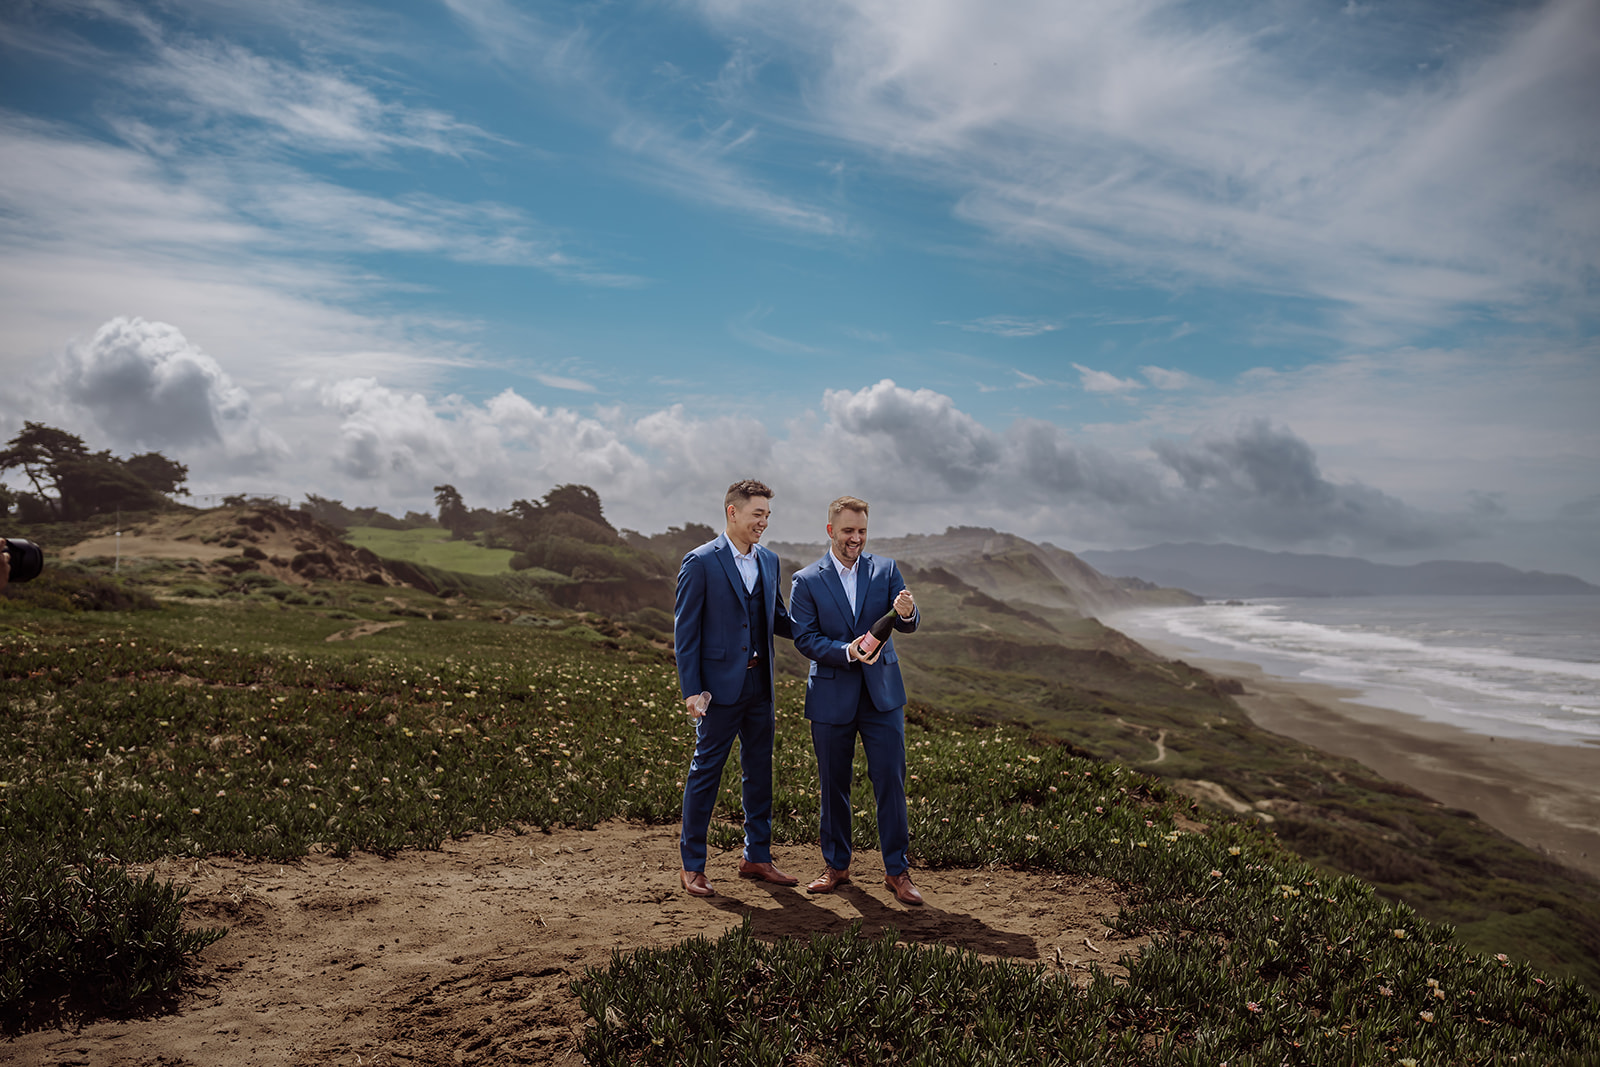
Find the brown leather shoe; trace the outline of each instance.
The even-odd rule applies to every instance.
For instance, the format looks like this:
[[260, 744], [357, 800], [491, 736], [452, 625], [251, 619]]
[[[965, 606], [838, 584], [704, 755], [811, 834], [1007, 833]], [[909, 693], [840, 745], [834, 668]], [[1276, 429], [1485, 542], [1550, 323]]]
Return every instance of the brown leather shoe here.
[[842, 884], [849, 883], [851, 879], [848, 869], [844, 870], [837, 870], [830, 867], [825, 867], [823, 872], [814, 879], [807, 887], [807, 891], [811, 893], [820, 893], [829, 892]]
[[908, 905], [922, 905], [925, 901], [913, 882], [909, 870], [900, 875], [885, 875], [885, 883], [894, 893], [897, 900]]
[[755, 879], [781, 886], [794, 886], [798, 884], [798, 879], [783, 872], [770, 862], [755, 863], [741, 859], [737, 872], [741, 878]]
[[700, 897], [709, 897], [715, 895], [715, 892], [709, 884], [704, 872], [693, 872], [685, 869], [680, 871], [680, 881], [685, 891], [692, 895]]

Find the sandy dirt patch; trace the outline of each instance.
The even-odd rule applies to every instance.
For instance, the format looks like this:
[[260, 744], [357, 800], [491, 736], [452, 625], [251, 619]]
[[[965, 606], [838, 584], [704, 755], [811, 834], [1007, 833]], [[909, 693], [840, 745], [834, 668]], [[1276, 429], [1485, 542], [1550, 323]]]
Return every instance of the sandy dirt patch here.
[[161, 534], [124, 533], [121, 538], [111, 535], [93, 537], [61, 550], [58, 556], [65, 561], [98, 557], [129, 560], [142, 559], [193, 559], [207, 562], [237, 554], [239, 550], [193, 540], [180, 540]]
[[[1084, 984], [1090, 960], [1117, 974], [1116, 959], [1143, 943], [1111, 935], [1104, 925], [1124, 900], [1108, 881], [1016, 872], [955, 869], [917, 872], [928, 905], [904, 908], [884, 886], [876, 853], [857, 853], [854, 884], [826, 896], [736, 878], [737, 851], [714, 855], [707, 871], [719, 896], [701, 901], [680, 891], [676, 828], [611, 822], [593, 831], [477, 835], [432, 852], [407, 852], [390, 859], [359, 853], [343, 859], [319, 855], [284, 865], [231, 860], [169, 861], [136, 868], [191, 888], [187, 908], [195, 924], [227, 924], [232, 933], [203, 953], [199, 982], [168, 1015], [34, 1031], [0, 1042], [0, 1058], [12, 1063], [120, 1067], [227, 1065], [415, 1065], [479, 1063], [582, 1063], [574, 1048], [585, 1019], [569, 986], [588, 967], [603, 968], [614, 950], [667, 946], [696, 935], [716, 937], [749, 916], [757, 935], [768, 940], [844, 931], [857, 920], [869, 934], [892, 926], [909, 942], [958, 946], [990, 957], [1045, 964]], [[806, 880], [822, 867], [814, 848], [781, 848], [779, 866]]]
[[337, 642], [351, 640], [370, 635], [405, 625], [404, 621], [389, 621], [385, 622], [370, 621], [330, 634], [324, 638], [325, 642]]

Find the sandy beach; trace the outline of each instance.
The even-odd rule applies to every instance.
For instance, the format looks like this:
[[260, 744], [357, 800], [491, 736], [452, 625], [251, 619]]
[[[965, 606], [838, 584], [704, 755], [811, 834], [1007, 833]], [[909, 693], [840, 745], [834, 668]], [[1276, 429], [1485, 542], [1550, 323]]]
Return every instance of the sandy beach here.
[[1397, 711], [1356, 702], [1359, 692], [1321, 684], [1280, 679], [1247, 662], [1199, 657], [1182, 648], [1139, 637], [1140, 642], [1160, 655], [1185, 661], [1217, 675], [1238, 678], [1248, 691], [1235, 699], [1258, 726], [1340, 756], [1354, 759], [1386, 778], [1413, 787], [1445, 805], [1472, 811], [1492, 827], [1558, 861], [1600, 881], [1600, 746], [1558, 745], [1491, 737], [1424, 720]]

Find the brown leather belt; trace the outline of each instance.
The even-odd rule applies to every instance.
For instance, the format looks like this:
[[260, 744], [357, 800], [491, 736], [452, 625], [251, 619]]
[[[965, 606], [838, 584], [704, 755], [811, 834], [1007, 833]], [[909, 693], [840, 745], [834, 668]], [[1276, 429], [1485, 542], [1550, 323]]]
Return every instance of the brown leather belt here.
[[747, 662], [746, 669], [752, 669], [756, 667], [760, 661], [759, 657], [751, 657]]

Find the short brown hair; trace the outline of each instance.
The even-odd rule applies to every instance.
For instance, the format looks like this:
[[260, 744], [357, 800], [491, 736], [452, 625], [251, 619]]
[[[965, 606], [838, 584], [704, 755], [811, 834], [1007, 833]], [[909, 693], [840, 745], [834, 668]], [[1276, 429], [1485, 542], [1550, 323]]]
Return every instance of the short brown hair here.
[[841, 496], [830, 503], [828, 509], [828, 524], [832, 525], [841, 511], [846, 510], [860, 511], [863, 515], [868, 515], [869, 507], [868, 502], [853, 496]]
[[724, 507], [737, 503], [741, 505], [753, 497], [763, 497], [770, 500], [774, 495], [770, 487], [755, 479], [744, 479], [730, 485], [725, 496]]

